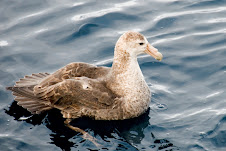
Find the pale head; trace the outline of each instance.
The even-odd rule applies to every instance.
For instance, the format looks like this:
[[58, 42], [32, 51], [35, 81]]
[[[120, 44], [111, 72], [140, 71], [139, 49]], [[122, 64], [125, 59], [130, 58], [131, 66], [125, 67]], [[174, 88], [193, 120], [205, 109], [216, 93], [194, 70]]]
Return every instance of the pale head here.
[[116, 44], [116, 51], [120, 52], [124, 52], [130, 54], [130, 56], [135, 56], [135, 57], [140, 54], [146, 53], [150, 55], [156, 59], [161, 61], [162, 59], [162, 55], [159, 51], [158, 53], [158, 49], [157, 49], [150, 45], [150, 44], [145, 37], [141, 34], [137, 32], [131, 31], [127, 31], [129, 32], [124, 33], [119, 39]]

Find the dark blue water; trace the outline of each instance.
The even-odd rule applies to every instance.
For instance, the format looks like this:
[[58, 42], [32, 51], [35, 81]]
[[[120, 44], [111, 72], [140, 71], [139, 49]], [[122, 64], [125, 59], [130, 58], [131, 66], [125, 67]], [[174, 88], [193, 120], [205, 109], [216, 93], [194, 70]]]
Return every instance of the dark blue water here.
[[[226, 12], [226, 0], [201, 0], [197, 1], [191, 0], [181, 1], [177, 0], [123, 1], [92, 1], [52, 0], [48, 1], [44, 0], [35, 1], [25, 0], [0, 0], [0, 145], [1, 151], [60, 150], [150, 150], [215, 151], [226, 151], [226, 145]], [[138, 59], [145, 78], [153, 94], [150, 109], [147, 113], [135, 119], [111, 122], [101, 121], [94, 121], [86, 118], [74, 120], [72, 124], [80, 127], [96, 138], [104, 147], [97, 148], [90, 142], [83, 139], [80, 134], [72, 131], [64, 126], [62, 116], [58, 110], [53, 110], [40, 115], [32, 115], [24, 109], [16, 105], [10, 92], [6, 91], [4, 87], [13, 85], [19, 78], [32, 73], [45, 72], [50, 73], [71, 62], [86, 62], [99, 65], [111, 66], [113, 55], [114, 43], [123, 32], [129, 30], [138, 31], [145, 35], [148, 39], [164, 56], [163, 62], [159, 62], [146, 55], [142, 56]]]

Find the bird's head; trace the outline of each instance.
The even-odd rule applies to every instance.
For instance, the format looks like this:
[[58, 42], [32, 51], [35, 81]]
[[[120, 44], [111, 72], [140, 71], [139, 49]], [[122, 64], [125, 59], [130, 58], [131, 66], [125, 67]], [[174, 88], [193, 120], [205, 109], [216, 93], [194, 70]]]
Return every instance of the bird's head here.
[[130, 54], [130, 56], [135, 56], [146, 53], [147, 54], [151, 55], [151, 56], [160, 61], [161, 61], [163, 57], [161, 53], [157, 50], [159, 49], [154, 48], [143, 35], [137, 32], [131, 31], [127, 31], [129, 32], [124, 33], [119, 39], [116, 44], [116, 48], [115, 46], [116, 51], [119, 51]]

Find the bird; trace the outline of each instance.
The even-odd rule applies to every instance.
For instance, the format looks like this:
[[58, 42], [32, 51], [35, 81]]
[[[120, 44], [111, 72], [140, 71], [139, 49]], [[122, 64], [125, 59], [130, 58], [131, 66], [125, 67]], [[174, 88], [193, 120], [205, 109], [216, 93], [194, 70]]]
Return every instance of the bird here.
[[98, 66], [81, 62], [76, 62], [70, 63], [51, 74], [49, 73], [37, 73], [30, 75], [28, 75], [16, 82], [14, 86], [6, 87], [7, 90], [10, 90], [15, 97], [15, 100], [19, 106], [21, 106], [29, 111], [33, 114], [39, 114], [50, 109], [55, 108], [60, 110], [65, 121], [66, 126], [75, 131], [82, 133], [84, 138], [90, 140], [96, 145], [99, 145], [95, 141], [93, 137], [83, 130], [77, 127], [70, 125], [70, 122], [74, 119], [82, 117], [89, 117], [95, 120], [122, 120], [137, 117], [144, 113], [148, 109], [151, 99], [151, 92], [145, 80], [136, 57], [141, 54], [149, 54], [157, 60], [162, 61], [163, 55], [158, 50], [150, 44], [145, 36], [138, 32], [132, 31], [127, 31], [119, 37], [115, 45], [113, 62], [111, 67]]

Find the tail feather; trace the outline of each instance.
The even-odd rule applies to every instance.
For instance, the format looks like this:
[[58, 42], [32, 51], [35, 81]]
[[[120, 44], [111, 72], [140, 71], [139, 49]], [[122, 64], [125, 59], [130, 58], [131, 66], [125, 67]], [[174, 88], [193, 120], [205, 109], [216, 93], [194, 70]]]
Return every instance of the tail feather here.
[[14, 100], [19, 101], [17, 102], [23, 101], [21, 102], [26, 101], [24, 102], [29, 101], [30, 101], [30, 99], [26, 97], [20, 96], [16, 96]]
[[29, 101], [21, 101], [17, 103], [18, 105], [25, 106], [32, 106], [37, 105], [37, 102], [32, 100], [27, 100]]
[[30, 76], [26, 76], [18, 81], [13, 87], [6, 87], [6, 89], [12, 91], [14, 96], [16, 96], [15, 99], [18, 103], [16, 103], [29, 111], [33, 114], [39, 114], [44, 111], [51, 109], [52, 107], [48, 105], [48, 103], [40, 98], [38, 96], [34, 95], [33, 90], [34, 86], [38, 84], [42, 79], [49, 75], [48, 73], [36, 73], [38, 74], [33, 74]]
[[15, 87], [30, 87], [36, 85], [44, 78], [49, 75], [51, 74], [47, 73], [36, 73], [38, 74], [33, 74], [30, 76], [26, 76], [18, 81], [16, 82]]

